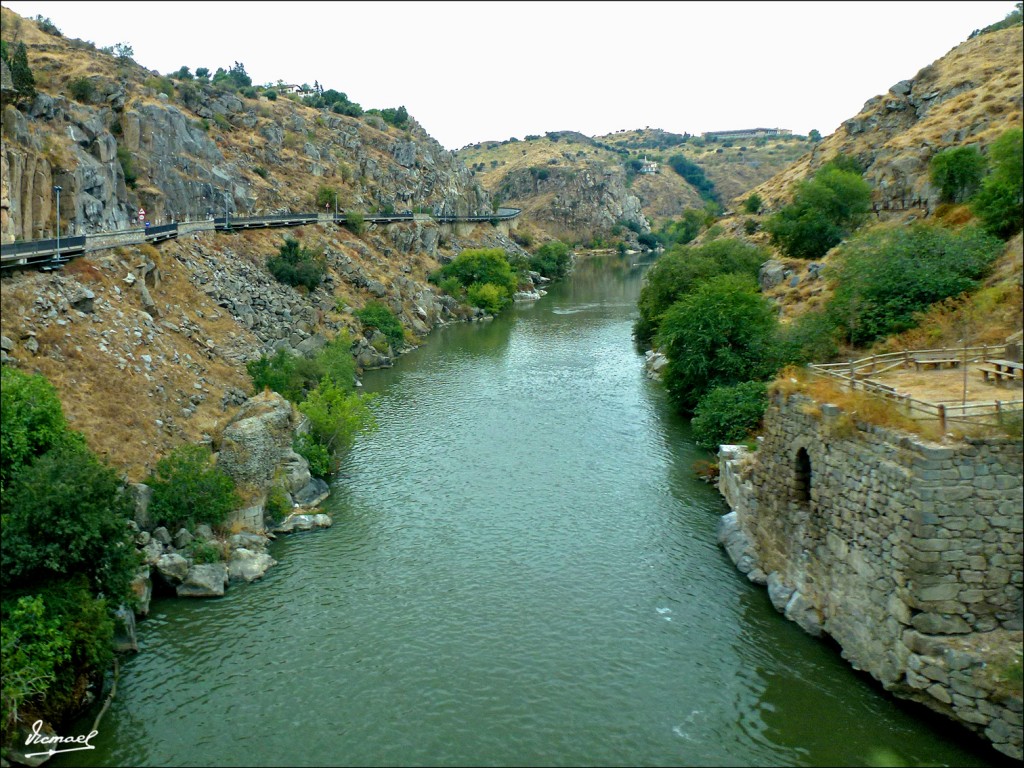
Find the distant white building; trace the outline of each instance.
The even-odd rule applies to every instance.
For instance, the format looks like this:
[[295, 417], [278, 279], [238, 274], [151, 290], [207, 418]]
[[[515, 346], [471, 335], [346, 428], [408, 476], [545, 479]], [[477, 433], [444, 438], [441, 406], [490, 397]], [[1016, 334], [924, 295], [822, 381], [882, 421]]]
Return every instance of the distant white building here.
[[656, 174], [660, 173], [659, 163], [654, 161], [650, 161], [644, 156], [639, 173], [644, 174]]
[[791, 129], [771, 128], [756, 128], [752, 129], [747, 129], [703, 132], [702, 137], [706, 139], [715, 139], [719, 140], [738, 139], [756, 138], [786, 136], [792, 135]]

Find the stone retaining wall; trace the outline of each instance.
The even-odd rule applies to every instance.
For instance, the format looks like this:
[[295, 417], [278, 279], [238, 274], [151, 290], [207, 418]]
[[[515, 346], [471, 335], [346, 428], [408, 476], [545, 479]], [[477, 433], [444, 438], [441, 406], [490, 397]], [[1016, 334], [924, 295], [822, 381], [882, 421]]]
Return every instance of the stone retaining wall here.
[[915, 699], [985, 735], [1001, 752], [1022, 759], [1020, 675], [1024, 530], [1021, 441], [1007, 438], [968, 439], [952, 445], [937, 445], [858, 422], [833, 405], [818, 405], [805, 397], [776, 395], [768, 408], [761, 445], [754, 455], [734, 446], [722, 446], [720, 489], [734, 511], [722, 520], [719, 536], [735, 563], [753, 581], [767, 585], [773, 605], [812, 634], [826, 633], [835, 639], [852, 665], [871, 674], [896, 695]]

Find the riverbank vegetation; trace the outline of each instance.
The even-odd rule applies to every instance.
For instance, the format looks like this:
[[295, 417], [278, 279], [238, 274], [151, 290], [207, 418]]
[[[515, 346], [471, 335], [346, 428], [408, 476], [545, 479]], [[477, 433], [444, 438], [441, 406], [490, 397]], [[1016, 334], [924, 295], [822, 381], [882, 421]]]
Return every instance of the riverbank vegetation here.
[[44, 377], [4, 366], [2, 370], [2, 389], [0, 499], [0, 566], [2, 637], [2, 682], [0, 686], [0, 726], [5, 742], [19, 724], [37, 716], [58, 724], [80, 704], [89, 681], [100, 675], [112, 659], [113, 611], [131, 600], [130, 584], [139, 564], [129, 524], [131, 502], [115, 472], [89, 451], [82, 436], [68, 427], [55, 389]]
[[[311, 357], [303, 357], [280, 350], [270, 357], [263, 355], [245, 367], [253, 379], [254, 393], [269, 389], [277, 392], [296, 405], [310, 419], [311, 431], [296, 437], [294, 449], [309, 462], [311, 474], [324, 479], [336, 470], [344, 453], [351, 445], [357, 434], [374, 429], [372, 397], [355, 393], [355, 363], [351, 353], [351, 337], [342, 331]], [[401, 325], [386, 306], [380, 304], [381, 313], [368, 304], [363, 322], [378, 328], [386, 335], [395, 330], [388, 321], [388, 315], [397, 325], [397, 333], [403, 333]]]
[[764, 386], [785, 366], [831, 359], [841, 349], [854, 350], [915, 327], [934, 305], [977, 291], [1004, 248], [1003, 238], [1021, 230], [1020, 130], [1006, 132], [990, 153], [992, 172], [979, 179], [971, 172], [963, 183], [953, 182], [947, 194], [966, 197], [973, 206], [986, 188], [1003, 190], [991, 197], [1003, 202], [999, 212], [983, 217], [984, 205], [974, 209], [978, 217], [941, 217], [907, 226], [881, 226], [857, 230], [867, 210], [866, 188], [855, 165], [841, 158], [826, 164], [811, 181], [799, 183], [794, 202], [768, 221], [773, 243], [789, 255], [808, 259], [832, 251], [822, 274], [830, 288], [825, 300], [788, 323], [780, 324], [776, 307], [757, 289], [757, 274], [771, 252], [748, 243], [721, 237], [699, 246], [674, 246], [649, 270], [638, 304], [640, 314], [633, 329], [638, 343], [657, 347], [669, 360], [662, 377], [669, 395], [684, 414], [693, 417], [694, 440], [706, 448], [747, 439], [756, 429], [767, 403]]

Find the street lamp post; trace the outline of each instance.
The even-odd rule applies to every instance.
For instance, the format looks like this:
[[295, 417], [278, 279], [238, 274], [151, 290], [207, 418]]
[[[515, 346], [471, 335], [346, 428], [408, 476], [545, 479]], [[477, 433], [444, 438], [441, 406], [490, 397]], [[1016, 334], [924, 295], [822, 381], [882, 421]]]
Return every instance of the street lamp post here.
[[62, 189], [62, 187], [56, 184], [53, 188], [56, 193], [56, 250], [55, 261], [60, 262], [60, 196]]
[[225, 190], [224, 196], [225, 204], [225, 228], [230, 228], [229, 217], [229, 211], [228, 194]]

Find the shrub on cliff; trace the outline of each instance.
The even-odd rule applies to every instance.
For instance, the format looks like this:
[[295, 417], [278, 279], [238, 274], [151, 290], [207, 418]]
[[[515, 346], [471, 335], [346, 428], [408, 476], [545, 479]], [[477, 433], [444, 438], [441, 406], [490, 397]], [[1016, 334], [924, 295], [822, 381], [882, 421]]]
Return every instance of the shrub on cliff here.
[[773, 244], [790, 257], [806, 259], [818, 259], [840, 242], [865, 220], [870, 210], [871, 187], [861, 176], [856, 164], [840, 156], [821, 167], [811, 179], [797, 182], [793, 202], [765, 221], [764, 229], [770, 233]]
[[1024, 228], [1024, 154], [1024, 131], [1017, 127], [1007, 131], [994, 142], [989, 151], [992, 172], [983, 180], [979, 191], [972, 202], [972, 207], [977, 216], [982, 220], [987, 230], [1005, 239]]
[[171, 454], [157, 461], [154, 473], [147, 482], [153, 492], [149, 510], [155, 523], [166, 527], [173, 532], [182, 527], [189, 529], [200, 523], [219, 525], [225, 522], [229, 514], [241, 505], [233, 480], [225, 473], [212, 464], [210, 450], [202, 445], [184, 444], [174, 449]]
[[7, 488], [15, 473], [34, 459], [68, 438], [69, 434], [61, 404], [54, 387], [45, 377], [5, 366], [0, 369], [0, 493]]
[[323, 255], [312, 250], [304, 247], [296, 240], [292, 238], [286, 238], [284, 244], [280, 247], [278, 255], [270, 257], [267, 262], [267, 268], [278, 281], [291, 286], [303, 286], [311, 291], [321, 283], [326, 272], [326, 265]]
[[398, 350], [404, 345], [404, 329], [398, 317], [383, 303], [375, 301], [370, 301], [362, 308], [354, 313], [365, 327], [377, 329], [387, 337], [393, 349]]
[[866, 344], [878, 338], [907, 330], [916, 324], [915, 314], [926, 310], [931, 304], [975, 288], [1004, 247], [1001, 240], [975, 226], [956, 231], [922, 222], [906, 227], [871, 231], [843, 246], [833, 266], [836, 286], [828, 306], [829, 313], [851, 344]]
[[308, 447], [318, 446], [331, 457], [331, 469], [335, 471], [343, 453], [350, 448], [358, 433], [374, 429], [375, 421], [370, 406], [373, 398], [348, 391], [332, 382], [329, 378], [324, 378], [297, 408], [309, 419], [310, 427]]

